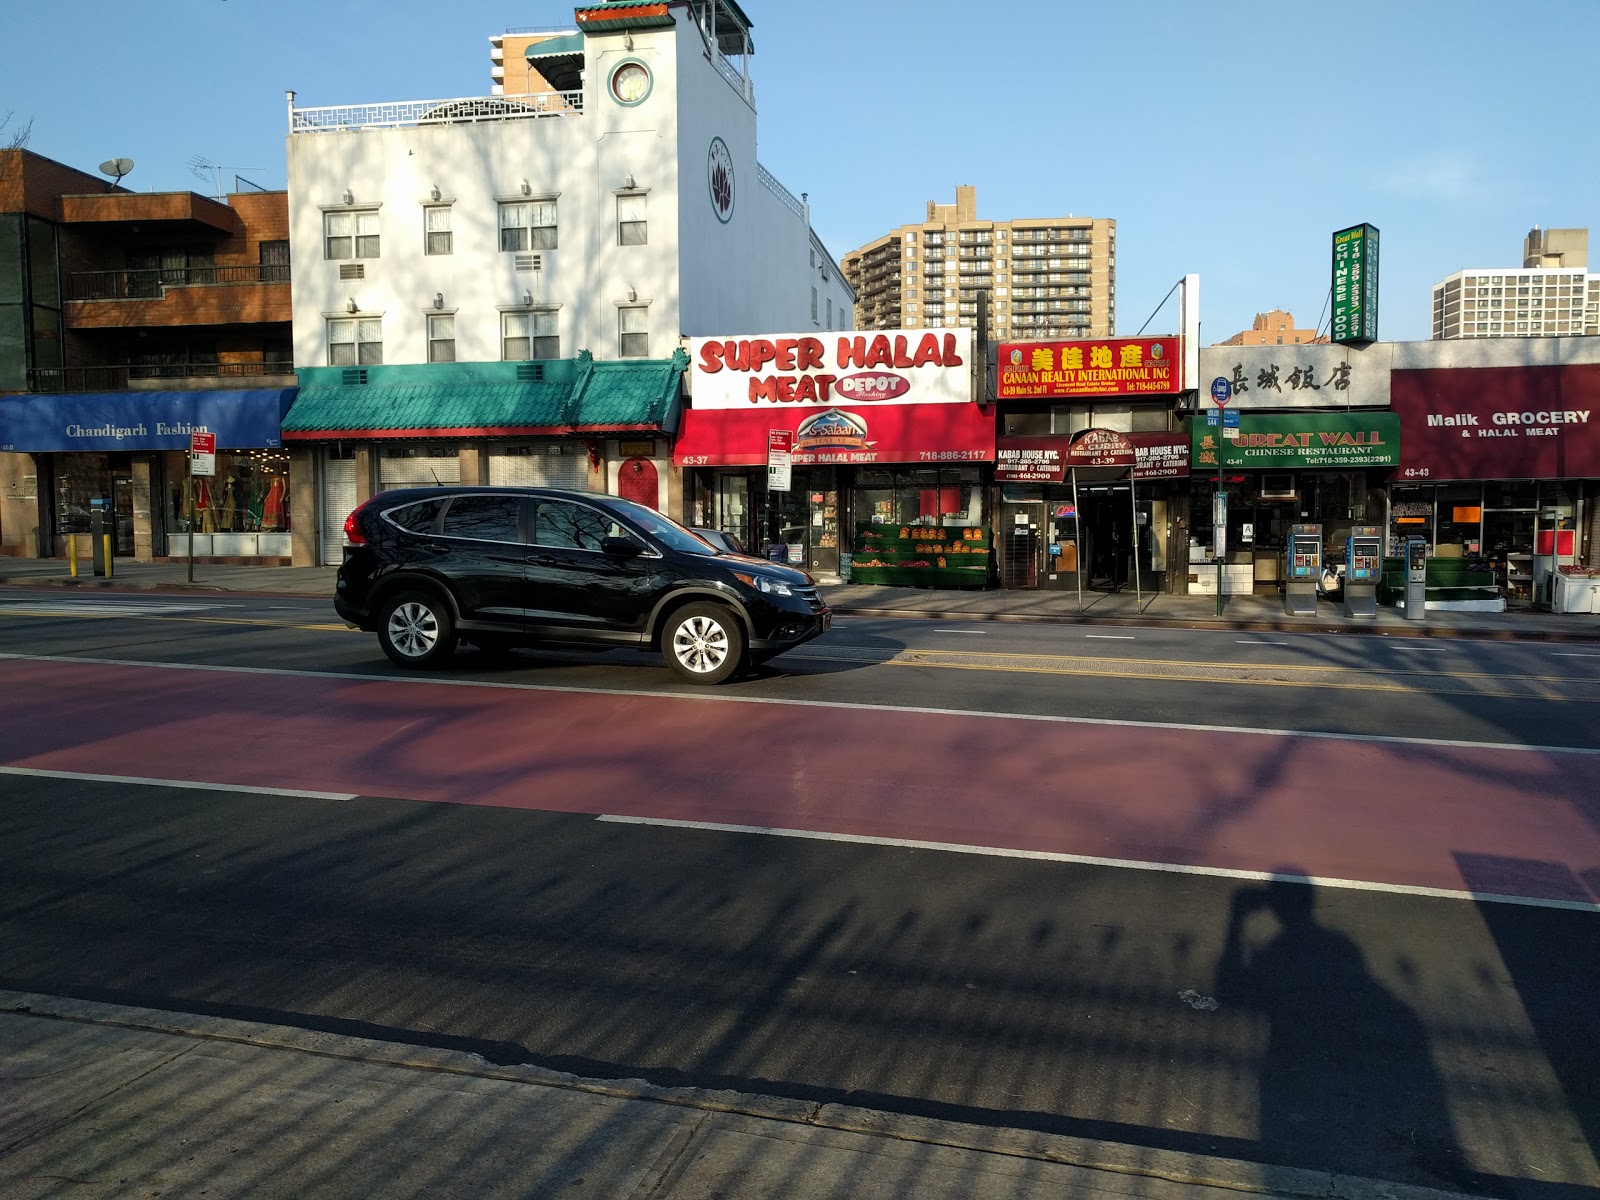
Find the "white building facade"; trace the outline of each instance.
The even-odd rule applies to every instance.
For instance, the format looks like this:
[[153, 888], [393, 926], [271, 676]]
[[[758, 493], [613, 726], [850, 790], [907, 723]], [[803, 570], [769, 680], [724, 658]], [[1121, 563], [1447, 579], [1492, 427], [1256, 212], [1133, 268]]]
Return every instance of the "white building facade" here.
[[1514, 337], [1559, 336], [1600, 333], [1600, 315], [1592, 298], [1600, 296], [1600, 276], [1592, 276], [1580, 268], [1497, 268], [1462, 270], [1433, 285], [1432, 338], [1436, 340]]
[[586, 349], [597, 358], [667, 358], [686, 336], [847, 327], [854, 294], [810, 228], [807, 207], [758, 164], [755, 93], [748, 77], [749, 23], [732, 0], [673, 0], [663, 4], [595, 4], [576, 9], [576, 33], [530, 48], [530, 66], [557, 86], [527, 95], [299, 109], [291, 99], [288, 152], [295, 364], [305, 367], [571, 357]]

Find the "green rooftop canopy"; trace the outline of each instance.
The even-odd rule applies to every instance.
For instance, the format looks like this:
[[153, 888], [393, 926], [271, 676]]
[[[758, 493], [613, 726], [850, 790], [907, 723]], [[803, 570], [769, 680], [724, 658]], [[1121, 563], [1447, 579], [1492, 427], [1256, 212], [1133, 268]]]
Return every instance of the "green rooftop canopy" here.
[[574, 359], [538, 362], [308, 368], [299, 371], [300, 391], [282, 426], [285, 441], [451, 437], [472, 438], [619, 432], [676, 432], [680, 407], [680, 381], [689, 359], [680, 348], [671, 359], [596, 362], [587, 350]]

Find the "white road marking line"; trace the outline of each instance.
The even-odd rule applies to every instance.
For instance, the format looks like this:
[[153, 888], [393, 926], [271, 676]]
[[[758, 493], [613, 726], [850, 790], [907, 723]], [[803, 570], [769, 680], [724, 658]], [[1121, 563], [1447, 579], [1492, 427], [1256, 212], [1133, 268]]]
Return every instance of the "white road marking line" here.
[[110, 659], [90, 656], [36, 655], [0, 652], [0, 662], [13, 661], [281, 677], [345, 682], [513, 691], [646, 700], [685, 700], [716, 704], [760, 705], [862, 712], [937, 716], [1166, 731], [1214, 733], [1359, 743], [1573, 755], [1600, 758], [1600, 748], [1499, 743], [1389, 735], [1099, 718], [1050, 714], [1022, 713], [723, 694], [701, 689], [691, 691], [606, 688], [393, 674]]
[[1561, 657], [1584, 658], [1593, 659], [1600, 658], [1600, 654], [1572, 653], [1564, 653], [1556, 652], [1553, 656]]
[[1085, 637], [1089, 639], [1108, 640], [1136, 640], [1135, 635], [1102, 635], [1086, 634]]
[[355, 799], [357, 794], [190, 781], [172, 779], [0, 766], [0, 774], [44, 778], [94, 782], [104, 782], [143, 786], [157, 786], [178, 789], [217, 791], [296, 798], [344, 801]]
[[624, 815], [604, 814], [595, 818], [598, 822], [643, 825], [701, 831], [738, 833], [1031, 860], [1263, 882], [1294, 882], [1315, 886], [1413, 896], [1487, 902], [1600, 913], [1600, 904], [1357, 880], [1135, 860], [864, 835]]
[[932, 631], [938, 633], [957, 634], [980, 635], [987, 635], [992, 631], [986, 630], [976, 630], [945, 628], [937, 628]]
[[1397, 645], [1391, 648], [1406, 651], [1447, 652], [1449, 647], [1415, 645]]
[[1289, 646], [1293, 643], [1282, 641], [1262, 641], [1256, 640], [1236, 639], [1236, 644], [1247, 645]]
[[213, 610], [224, 606], [209, 604], [170, 604], [142, 601], [101, 601], [33, 600], [7, 597], [0, 599], [0, 614], [14, 612], [19, 615], [71, 616], [76, 615], [162, 615]]

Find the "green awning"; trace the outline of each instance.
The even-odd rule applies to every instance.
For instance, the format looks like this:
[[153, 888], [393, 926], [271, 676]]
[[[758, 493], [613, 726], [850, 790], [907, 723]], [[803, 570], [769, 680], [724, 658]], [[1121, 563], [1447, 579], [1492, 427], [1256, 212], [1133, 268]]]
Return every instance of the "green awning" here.
[[585, 36], [581, 33], [560, 36], [529, 44], [525, 52], [525, 59], [531, 61], [548, 57], [584, 54]]
[[689, 362], [681, 349], [670, 360], [630, 360], [596, 363], [586, 350], [577, 359], [522, 363], [437, 364], [301, 369], [299, 394], [283, 422], [283, 438], [296, 441], [344, 439], [545, 436], [603, 432], [675, 432], [680, 406], [680, 379]]

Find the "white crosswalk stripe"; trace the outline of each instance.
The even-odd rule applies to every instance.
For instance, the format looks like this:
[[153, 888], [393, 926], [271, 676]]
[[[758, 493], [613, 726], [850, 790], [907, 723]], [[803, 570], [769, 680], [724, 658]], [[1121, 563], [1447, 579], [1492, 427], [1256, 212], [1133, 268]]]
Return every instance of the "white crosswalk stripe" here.
[[51, 616], [85, 616], [89, 615], [154, 616], [217, 610], [228, 606], [214, 604], [132, 599], [120, 600], [100, 599], [14, 598], [0, 598], [0, 615]]

